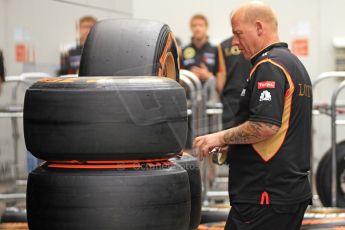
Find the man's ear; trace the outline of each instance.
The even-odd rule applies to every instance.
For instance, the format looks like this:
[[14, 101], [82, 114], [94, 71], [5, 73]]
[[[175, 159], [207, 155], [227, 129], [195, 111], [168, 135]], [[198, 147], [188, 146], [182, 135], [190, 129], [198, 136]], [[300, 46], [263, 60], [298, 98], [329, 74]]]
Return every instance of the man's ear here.
[[263, 33], [263, 23], [262, 22], [258, 20], [258, 21], [255, 22], [256, 31], [258, 36], [261, 36]]

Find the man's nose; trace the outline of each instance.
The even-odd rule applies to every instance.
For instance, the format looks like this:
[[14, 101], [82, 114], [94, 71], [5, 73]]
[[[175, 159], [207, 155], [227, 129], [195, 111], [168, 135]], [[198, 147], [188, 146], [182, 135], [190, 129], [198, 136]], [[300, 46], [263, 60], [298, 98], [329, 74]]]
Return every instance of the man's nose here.
[[239, 45], [239, 40], [237, 36], [234, 36], [232, 40], [232, 46]]

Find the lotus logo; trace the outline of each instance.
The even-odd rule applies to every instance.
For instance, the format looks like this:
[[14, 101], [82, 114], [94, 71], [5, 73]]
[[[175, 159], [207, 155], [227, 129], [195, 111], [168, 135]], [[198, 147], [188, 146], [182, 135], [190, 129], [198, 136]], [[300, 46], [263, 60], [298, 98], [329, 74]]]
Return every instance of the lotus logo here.
[[260, 96], [260, 101], [271, 101], [271, 95], [269, 91], [266, 90], [262, 92]]

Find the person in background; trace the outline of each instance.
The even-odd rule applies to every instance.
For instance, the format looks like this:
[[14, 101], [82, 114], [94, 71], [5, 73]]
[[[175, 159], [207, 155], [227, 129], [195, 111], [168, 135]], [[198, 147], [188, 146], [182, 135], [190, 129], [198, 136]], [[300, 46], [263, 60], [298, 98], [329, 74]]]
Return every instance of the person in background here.
[[[194, 141], [193, 146], [201, 161], [206, 156], [216, 147], [229, 147], [228, 159], [230, 172], [229, 177], [229, 194], [232, 207], [224, 230], [251, 230], [255, 229], [274, 230], [299, 230], [307, 207], [311, 202], [312, 195], [309, 181], [311, 140], [312, 100], [311, 83], [310, 78], [303, 64], [295, 55], [290, 52], [286, 43], [280, 41], [278, 33], [278, 20], [271, 7], [261, 2], [254, 1], [245, 3], [231, 14], [231, 23], [234, 36], [232, 44], [238, 46], [246, 59], [251, 61], [253, 68], [241, 93], [239, 109], [235, 117], [234, 127], [215, 133], [198, 137]], [[308, 93], [300, 93], [302, 88], [308, 88]]]
[[180, 38], [179, 37], [175, 37], [177, 47], [178, 57], [179, 57], [180, 65], [181, 67], [182, 53], [182, 43]]
[[233, 126], [234, 121], [234, 117], [239, 107], [239, 102], [242, 89], [243, 89], [250, 72], [251, 65], [250, 61], [246, 60], [243, 56], [237, 45], [232, 45], [233, 37], [230, 37], [222, 42], [218, 47], [219, 58], [219, 62], [226, 75], [221, 75], [217, 77], [216, 88], [220, 96], [221, 101], [223, 105], [222, 121], [223, 129], [227, 129]]
[[[192, 34], [191, 43], [183, 48], [182, 53], [181, 69], [185, 69], [190, 71], [194, 73], [200, 80], [205, 88], [205, 82], [220, 75], [225, 75], [225, 72], [221, 68], [218, 61], [219, 61], [218, 52], [217, 46], [212, 45], [209, 41], [209, 38], [207, 33], [209, 24], [207, 19], [204, 15], [200, 14], [196, 14], [191, 18], [190, 22], [190, 26]], [[214, 164], [212, 164], [212, 158], [208, 159], [209, 164], [208, 177], [209, 185], [211, 188], [216, 175], [217, 170]], [[218, 95], [214, 94], [215, 89], [207, 90], [206, 100], [210, 101], [214, 101]], [[188, 142], [186, 146], [191, 147], [192, 142], [191, 137]], [[191, 130], [191, 127], [188, 128]]]
[[190, 23], [190, 27], [192, 32], [192, 36], [191, 43], [184, 47], [182, 51], [182, 56], [181, 69], [186, 69], [194, 73], [201, 81], [203, 83], [209, 79], [216, 76], [221, 71], [218, 61], [218, 52], [217, 47], [210, 44], [207, 33], [208, 27], [208, 20], [204, 15], [200, 14], [196, 14], [191, 18]]
[[4, 61], [2, 52], [0, 49], [0, 94], [1, 92], [1, 86], [4, 81], [5, 83], [5, 74]]
[[89, 32], [93, 26], [97, 21], [95, 17], [89, 16], [85, 16], [81, 18], [80, 17], [78, 28], [79, 35], [79, 39], [78, 43], [76, 47], [68, 51], [67, 54], [62, 54], [61, 57], [61, 65], [59, 73], [59, 75], [76, 74], [78, 73], [80, 61], [82, 50], [83, 47]]

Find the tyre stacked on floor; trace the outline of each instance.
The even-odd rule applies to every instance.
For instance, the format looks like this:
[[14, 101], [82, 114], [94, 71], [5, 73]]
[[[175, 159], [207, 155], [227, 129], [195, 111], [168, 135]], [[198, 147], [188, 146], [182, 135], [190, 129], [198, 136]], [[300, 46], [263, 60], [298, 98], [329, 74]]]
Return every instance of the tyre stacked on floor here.
[[172, 158], [172, 161], [176, 163], [186, 170], [188, 174], [190, 186], [191, 201], [191, 205], [190, 220], [189, 229], [197, 229], [200, 223], [201, 219], [201, 213], [202, 197], [201, 184], [200, 167], [199, 163], [196, 158], [188, 154], [184, 153], [185, 154], [177, 156], [174, 158]]
[[[116, 165], [99, 165], [99, 169], [91, 165], [84, 165], [79, 168], [74, 165], [70, 169], [63, 165], [53, 165], [48, 163], [33, 171], [29, 176], [27, 205], [29, 225], [30, 229], [158, 229], [187, 229], [189, 222], [190, 203], [188, 181], [188, 176], [182, 168], [175, 165], [170, 165], [163, 168], [127, 168], [123, 170], [116, 168]], [[111, 166], [115, 168], [110, 170]]]
[[[168, 159], [177, 155], [183, 148], [186, 140], [187, 126], [187, 113], [185, 93], [183, 89], [178, 83], [178, 67], [176, 47], [172, 33], [166, 25], [150, 21], [124, 20], [106, 20], [98, 23], [92, 30], [83, 51], [80, 74], [86, 76], [95, 76], [118, 75], [114, 77], [52, 78], [39, 81], [26, 91], [24, 110], [24, 133], [27, 147], [36, 157], [48, 161], [29, 174], [27, 192], [27, 207], [28, 221], [30, 229], [155, 229], [163, 230], [178, 229], [190, 229], [191, 196], [188, 174], [182, 167]], [[118, 39], [113, 41], [115, 31]], [[133, 68], [142, 69], [136, 73]], [[139, 33], [133, 38], [133, 32]], [[123, 73], [128, 76], [120, 77]]]

